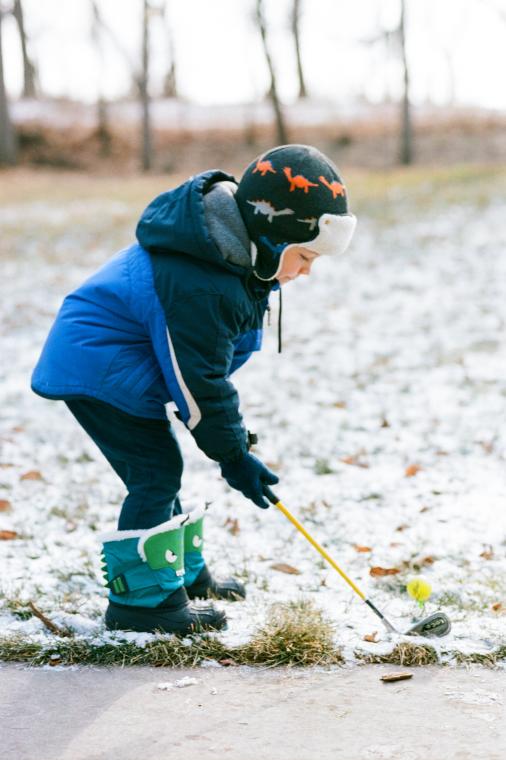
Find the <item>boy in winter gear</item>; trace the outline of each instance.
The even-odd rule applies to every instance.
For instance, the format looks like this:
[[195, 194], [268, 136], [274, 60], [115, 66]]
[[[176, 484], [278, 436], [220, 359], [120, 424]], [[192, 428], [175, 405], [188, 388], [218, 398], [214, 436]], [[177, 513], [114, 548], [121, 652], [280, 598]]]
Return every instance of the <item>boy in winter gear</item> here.
[[277, 476], [249, 452], [249, 439], [239, 411], [239, 398], [229, 376], [261, 348], [262, 324], [270, 292], [302, 274], [308, 274], [316, 257], [344, 253], [353, 233], [356, 218], [348, 211], [346, 190], [334, 165], [315, 148], [299, 145], [277, 147], [251, 163], [238, 185], [232, 176], [217, 170], [204, 172], [154, 199], [141, 216], [137, 229], [137, 243], [120, 252], [64, 300], [32, 376], [32, 390], [46, 398], [63, 399], [127, 487], [128, 494], [121, 509], [117, 532], [104, 538], [104, 572], [110, 592], [106, 621], [107, 627], [149, 631], [158, 629], [182, 633], [225, 626], [225, 616], [213, 606], [193, 608], [188, 599], [199, 597], [244, 598], [244, 587], [232, 578], [219, 582], [211, 576], [202, 556], [202, 512], [183, 513], [179, 499], [183, 461], [164, 406], [171, 401], [202, 452], [218, 463], [226, 482], [262, 508], [269, 507], [263, 489], [278, 482]]

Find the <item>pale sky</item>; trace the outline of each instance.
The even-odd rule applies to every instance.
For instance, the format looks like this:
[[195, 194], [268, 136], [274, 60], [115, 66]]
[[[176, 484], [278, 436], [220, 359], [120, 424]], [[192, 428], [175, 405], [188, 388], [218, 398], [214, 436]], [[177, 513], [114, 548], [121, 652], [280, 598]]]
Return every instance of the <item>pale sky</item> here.
[[[429, 97], [434, 103], [445, 104], [453, 91], [457, 103], [506, 110], [506, 0], [407, 0], [408, 20], [408, 53], [412, 69], [412, 98], [417, 103]], [[168, 7], [176, 49], [179, 89], [184, 96], [199, 103], [214, 104], [251, 101], [261, 96], [268, 85], [268, 75], [258, 35], [252, 20], [253, 0], [170, 0]], [[360, 42], [377, 35], [382, 26], [393, 28], [398, 18], [400, 0], [305, 0], [301, 27], [303, 60], [309, 89], [312, 95], [344, 103], [364, 94], [374, 100], [381, 99], [385, 90], [396, 96], [399, 90], [400, 72], [393, 53], [388, 58], [383, 45], [368, 46]], [[110, 99], [126, 94], [129, 88], [129, 70], [124, 60], [108, 41], [102, 65], [90, 41], [90, 0], [23, 0], [27, 25], [45, 93], [93, 102], [99, 93]], [[292, 0], [265, 0], [271, 48], [279, 78], [280, 92], [285, 103], [293, 100], [296, 93], [295, 59], [288, 24], [288, 11]], [[104, 16], [122, 42], [132, 61], [140, 60], [141, 0], [98, 0]], [[12, 98], [19, 93], [21, 78], [18, 46], [12, 19], [3, 25], [7, 85]], [[167, 48], [161, 22], [153, 24], [152, 92], [156, 95], [167, 61]]]

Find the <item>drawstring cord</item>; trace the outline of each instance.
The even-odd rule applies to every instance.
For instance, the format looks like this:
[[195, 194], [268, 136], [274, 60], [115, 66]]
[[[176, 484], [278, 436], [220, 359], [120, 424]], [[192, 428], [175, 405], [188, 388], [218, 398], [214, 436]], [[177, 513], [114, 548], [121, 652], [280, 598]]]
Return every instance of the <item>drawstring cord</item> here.
[[278, 323], [278, 353], [282, 353], [282, 288], [280, 285], [279, 292], [279, 302]]
[[[278, 323], [278, 353], [282, 353], [282, 288], [280, 284], [279, 289], [279, 300]], [[260, 280], [254, 271], [246, 280], [246, 284], [250, 293], [254, 294], [254, 282]], [[271, 308], [268, 301], [266, 306], [267, 316], [267, 323], [269, 327], [271, 324]], [[263, 298], [266, 295], [264, 291]], [[249, 285], [253, 282], [253, 286]]]
[[[282, 353], [282, 289], [280, 286], [279, 291], [279, 299], [278, 322], [278, 353]], [[268, 302], [266, 307], [267, 315], [267, 324], [270, 328], [271, 324], [271, 308]]]

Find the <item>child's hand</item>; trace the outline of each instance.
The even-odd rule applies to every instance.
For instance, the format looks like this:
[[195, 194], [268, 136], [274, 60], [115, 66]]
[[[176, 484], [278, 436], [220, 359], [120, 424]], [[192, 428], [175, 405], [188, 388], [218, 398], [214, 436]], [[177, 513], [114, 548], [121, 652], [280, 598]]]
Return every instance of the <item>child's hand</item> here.
[[265, 497], [263, 491], [264, 485], [276, 485], [280, 479], [257, 458], [253, 454], [246, 453], [239, 458], [230, 462], [220, 463], [221, 473], [231, 487], [243, 493], [245, 497], [251, 500], [260, 508], [265, 509], [269, 507], [269, 503]]

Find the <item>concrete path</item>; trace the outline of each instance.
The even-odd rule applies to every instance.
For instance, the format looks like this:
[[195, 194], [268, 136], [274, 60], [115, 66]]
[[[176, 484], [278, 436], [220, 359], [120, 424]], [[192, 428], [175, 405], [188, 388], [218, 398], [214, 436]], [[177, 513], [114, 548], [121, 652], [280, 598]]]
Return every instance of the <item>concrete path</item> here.
[[[32, 669], [21, 666], [0, 664], [0, 754], [3, 760], [205, 760], [212, 758], [246, 760], [426, 760], [434, 755], [445, 760], [501, 760], [506, 757], [506, 672], [475, 668], [458, 670], [439, 668], [410, 669], [387, 666], [372, 666], [327, 670], [256, 670], [236, 667], [183, 670], [145, 668], [111, 669], [87, 668], [52, 668]], [[400, 670], [413, 672], [412, 680], [386, 684], [380, 681], [381, 674]], [[175, 682], [186, 676], [198, 681], [185, 687], [175, 687]], [[172, 683], [172, 688], [162, 689], [158, 685]]]

